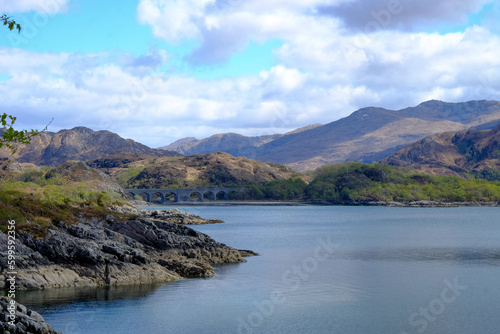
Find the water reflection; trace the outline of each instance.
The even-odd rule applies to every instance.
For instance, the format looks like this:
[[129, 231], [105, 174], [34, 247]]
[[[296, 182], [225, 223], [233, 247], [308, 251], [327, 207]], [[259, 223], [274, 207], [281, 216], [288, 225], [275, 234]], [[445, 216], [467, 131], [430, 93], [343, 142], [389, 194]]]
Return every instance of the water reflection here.
[[49, 289], [32, 291], [19, 291], [17, 295], [17, 301], [30, 307], [42, 308], [57, 305], [62, 305], [83, 302], [110, 301], [122, 299], [135, 299], [147, 296], [164, 284], [155, 284], [153, 285], [131, 285], [115, 287], [94, 287]]

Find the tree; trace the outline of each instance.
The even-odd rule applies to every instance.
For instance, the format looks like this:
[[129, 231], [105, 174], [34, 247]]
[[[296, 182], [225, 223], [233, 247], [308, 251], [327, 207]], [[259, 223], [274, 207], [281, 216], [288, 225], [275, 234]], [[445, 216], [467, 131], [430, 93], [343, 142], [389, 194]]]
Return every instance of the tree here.
[[[32, 130], [29, 132], [26, 130], [15, 130], [13, 126], [16, 120], [16, 117], [4, 113], [0, 115], [0, 121], [3, 131], [0, 128], [0, 132], [2, 132], [0, 139], [0, 149], [4, 146], [11, 150], [13, 155], [17, 151], [17, 147], [14, 146], [10, 143], [30, 144], [33, 137], [39, 134], [37, 130]], [[21, 26], [9, 17], [4, 14], [0, 17], [0, 21], [5, 26], [11, 31], [17, 29], [19, 34], [21, 30]]]

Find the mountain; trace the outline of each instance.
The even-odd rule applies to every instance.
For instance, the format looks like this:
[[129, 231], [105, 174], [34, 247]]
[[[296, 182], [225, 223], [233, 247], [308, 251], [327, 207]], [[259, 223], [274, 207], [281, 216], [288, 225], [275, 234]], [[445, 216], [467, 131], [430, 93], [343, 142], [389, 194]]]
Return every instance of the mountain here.
[[312, 170], [323, 165], [349, 161], [368, 163], [382, 159], [426, 136], [449, 131], [458, 131], [470, 128], [490, 129], [500, 124], [500, 101], [472, 101], [461, 103], [448, 103], [435, 100], [431, 100], [414, 107], [396, 110], [372, 107], [364, 108], [354, 112], [349, 116], [325, 125], [313, 125], [282, 135], [248, 137], [232, 133], [215, 135], [205, 139], [185, 138], [163, 148], [183, 154], [205, 154], [218, 151], [226, 152], [236, 156], [243, 156], [261, 161], [285, 164], [298, 171]]
[[490, 130], [477, 130], [473, 129], [456, 132], [448, 132], [427, 137], [407, 147], [400, 150], [392, 155], [381, 161], [384, 164], [407, 167], [422, 172], [438, 175], [457, 175], [462, 176], [466, 173], [471, 174], [489, 179], [497, 179], [491, 176], [492, 170], [500, 170], [500, 126]]
[[91, 167], [96, 168], [114, 177], [124, 188], [194, 188], [210, 186], [218, 187], [240, 185], [248, 183], [262, 183], [267, 181], [284, 180], [299, 175], [283, 165], [269, 164], [249, 159], [245, 157], [234, 157], [227, 153], [217, 152], [203, 155], [168, 157], [162, 157], [139, 154], [118, 154], [87, 162]]
[[249, 157], [256, 148], [264, 144], [274, 140], [282, 136], [281, 134], [249, 137], [233, 133], [227, 133], [223, 134], [217, 134], [201, 140], [191, 137], [181, 139], [167, 146], [159, 148], [174, 151], [183, 155], [206, 154], [220, 151], [228, 153], [234, 156], [245, 156]]
[[372, 107], [360, 109], [347, 117], [328, 124], [295, 134], [284, 136], [261, 146], [257, 150], [255, 159], [259, 160], [286, 164], [297, 170], [311, 170], [323, 165], [346, 161], [372, 162], [382, 159], [394, 153], [398, 150], [418, 140], [430, 135], [450, 131], [458, 131], [472, 127], [486, 126], [491, 128], [497, 124], [500, 119], [500, 102], [494, 101], [473, 101], [462, 103], [449, 103], [432, 100], [413, 107], [400, 110], [390, 110]]
[[[361, 109], [344, 118], [325, 125], [315, 125], [297, 130], [283, 135], [248, 137], [232, 133], [215, 135], [205, 139], [187, 138], [165, 147], [189, 155], [196, 153], [208, 154], [217, 151], [227, 152], [234, 156], [244, 156], [251, 159], [273, 163], [285, 164], [298, 171], [311, 170], [323, 165], [347, 161], [354, 161], [367, 163], [380, 160], [413, 143], [430, 135], [451, 131], [459, 131], [472, 128], [477, 129], [490, 129], [500, 124], [500, 101], [473, 101], [461, 103], [449, 103], [433, 100], [414, 107], [398, 110], [393, 110], [371, 107]], [[98, 158], [122, 153], [143, 154], [158, 156], [174, 156], [179, 154], [161, 149], [153, 149], [133, 141], [124, 139], [110, 131], [93, 131], [84, 127], [77, 127], [71, 130], [62, 130], [56, 133], [44, 132], [34, 138], [31, 145], [22, 145], [13, 157], [7, 149], [0, 149], [0, 157], [12, 158], [20, 162], [28, 162], [40, 165], [58, 165], [68, 160], [94, 160]]]
[[216, 152], [225, 152], [237, 157], [238, 156], [244, 156], [251, 159], [255, 158], [257, 148], [284, 136], [297, 133], [321, 126], [321, 123], [312, 125], [297, 129], [291, 132], [284, 134], [280, 134], [257, 136], [245, 136], [233, 133], [229, 133], [217, 134], [201, 140], [191, 137], [181, 139], [169, 145], [158, 148], [177, 152], [184, 155], [205, 154]]
[[19, 162], [27, 162], [39, 165], [52, 165], [57, 166], [69, 160], [79, 160], [84, 161], [118, 153], [137, 153], [162, 156], [170, 156], [177, 155], [175, 152], [153, 149], [129, 139], [125, 139], [114, 133], [107, 131], [94, 131], [85, 127], [76, 127], [70, 130], [62, 130], [56, 133], [50, 132], [42, 132], [39, 136], [33, 137], [31, 145], [20, 145], [18, 151], [13, 155], [5, 148], [0, 149], [0, 158], [5, 158], [14, 159]]

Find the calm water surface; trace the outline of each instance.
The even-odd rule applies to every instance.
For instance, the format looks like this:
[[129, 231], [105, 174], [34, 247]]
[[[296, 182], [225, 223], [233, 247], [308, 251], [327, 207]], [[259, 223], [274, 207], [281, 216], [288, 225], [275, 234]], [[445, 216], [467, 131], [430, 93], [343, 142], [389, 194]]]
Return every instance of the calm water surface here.
[[179, 207], [184, 210], [208, 218], [224, 219], [225, 224], [198, 226], [194, 228], [230, 246], [257, 251], [261, 256], [248, 258], [248, 263], [218, 266], [216, 276], [208, 279], [187, 279], [164, 285], [103, 289], [69, 289], [24, 293], [18, 300], [36, 308], [54, 328], [65, 333], [274, 333], [340, 333], [344, 334], [373, 333], [395, 334], [428, 333], [498, 333], [500, 326], [500, 208], [396, 208], [374, 207], [242, 207]]

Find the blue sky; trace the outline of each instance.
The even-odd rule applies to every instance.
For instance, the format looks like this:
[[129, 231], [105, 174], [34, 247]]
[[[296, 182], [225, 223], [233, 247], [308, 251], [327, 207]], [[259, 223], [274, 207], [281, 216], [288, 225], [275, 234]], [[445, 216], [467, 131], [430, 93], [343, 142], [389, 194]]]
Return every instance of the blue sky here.
[[327, 123], [341, 118], [362, 107], [375, 106], [396, 109], [413, 106], [432, 98], [452, 102], [497, 98], [500, 87], [500, 4], [489, 0], [436, 1], [386, 0], [270, 0], [265, 2], [254, 0], [0, 0], [0, 9], [22, 25], [21, 35], [4, 29], [0, 37], [0, 108], [17, 116], [21, 127], [42, 128], [53, 118], [49, 132], [83, 125], [95, 130], [109, 130], [153, 147], [163, 146], [186, 136], [201, 138], [218, 133], [235, 132], [247, 135], [282, 133], [314, 123]]
[[[153, 35], [151, 26], [139, 23], [137, 19], [138, 0], [111, 1], [87, 0], [83, 1], [70, 1], [63, 13], [50, 15], [31, 11], [23, 13], [9, 13], [16, 21], [22, 25], [24, 30], [23, 34], [0, 34], [0, 45], [7, 45], [37, 52], [54, 52], [91, 53], [110, 52], [115, 54], [126, 53], [139, 57], [152, 48], [167, 50], [172, 59], [161, 70], [165, 71], [169, 70], [195, 77], [207, 79], [238, 76], [249, 74], [257, 74], [264, 69], [269, 69], [276, 64], [271, 51], [280, 46], [281, 40], [271, 40], [260, 43], [250, 42], [223, 63], [205, 64], [190, 64], [183, 61], [200, 43], [193, 39], [178, 42], [171, 44], [157, 38]], [[31, 34], [36, 37], [30, 39]]]

